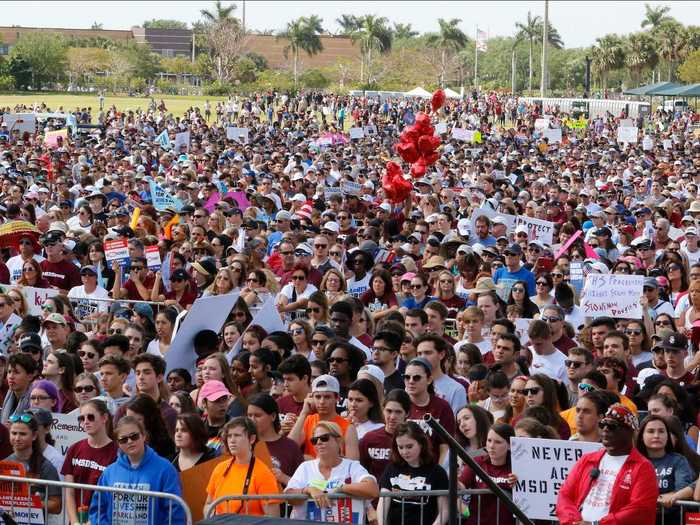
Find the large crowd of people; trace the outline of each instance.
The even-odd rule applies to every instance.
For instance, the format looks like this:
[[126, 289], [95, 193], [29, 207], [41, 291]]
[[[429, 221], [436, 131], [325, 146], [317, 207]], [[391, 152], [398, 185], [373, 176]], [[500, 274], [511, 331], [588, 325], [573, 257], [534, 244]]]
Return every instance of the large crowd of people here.
[[[390, 202], [383, 180], [387, 160], [401, 162], [394, 149], [401, 133], [430, 104], [420, 99], [356, 97], [307, 92], [242, 96], [172, 115], [163, 102], [142, 110], [7, 106], [2, 114], [53, 112], [31, 133], [0, 121], [0, 347], [1, 391], [0, 456], [23, 464], [28, 477], [183, 494], [179, 474], [211, 460], [220, 461], [200, 489], [207, 511], [376, 524], [446, 524], [448, 503], [446, 497], [378, 498], [380, 491], [446, 490], [449, 447], [422, 419], [430, 413], [501, 487], [510, 492], [519, 475], [511, 467], [511, 436], [602, 442], [601, 451], [585, 457], [561, 491], [557, 512], [562, 523], [646, 523], [678, 516], [677, 500], [700, 498], [700, 417], [697, 410], [700, 330], [700, 248], [698, 244], [700, 145], [696, 114], [691, 110], [634, 117], [638, 142], [617, 142], [617, 130], [625, 114], [592, 115], [581, 127], [557, 107], [545, 107], [496, 93], [469, 94], [430, 114], [434, 124], [446, 123], [437, 159], [402, 202]], [[183, 511], [168, 501], [41, 487], [45, 515], [73, 523], [184, 522]], [[588, 316], [580, 307], [580, 278], [605, 273], [644, 276], [640, 319]], [[169, 367], [169, 351], [183, 321], [200, 297], [239, 294], [223, 325], [196, 333], [191, 350], [197, 369]], [[51, 413], [75, 413], [86, 436], [62, 455], [53, 445]], [[463, 523], [496, 524], [494, 495], [460, 499]], [[620, 496], [615, 475], [627, 467], [648, 497]], [[551, 242], [544, 242], [541, 230], [511, 224], [512, 215], [551, 222]], [[466, 489], [487, 487], [471, 467], [460, 464], [459, 484]], [[275, 328], [256, 322], [256, 314], [272, 301], [280, 315]], [[55, 112], [71, 113], [74, 125], [61, 141], [47, 142], [42, 137], [67, 125]], [[279, 494], [279, 499], [217, 502], [221, 496]], [[480, 130], [477, 143], [455, 139], [452, 128]], [[349, 140], [346, 128], [364, 128], [364, 137]], [[546, 128], [562, 128], [562, 141], [550, 140]], [[112, 247], [121, 241], [127, 254], [114, 260]], [[515, 522], [503, 511], [499, 524]], [[27, 300], [43, 294], [42, 305]]]

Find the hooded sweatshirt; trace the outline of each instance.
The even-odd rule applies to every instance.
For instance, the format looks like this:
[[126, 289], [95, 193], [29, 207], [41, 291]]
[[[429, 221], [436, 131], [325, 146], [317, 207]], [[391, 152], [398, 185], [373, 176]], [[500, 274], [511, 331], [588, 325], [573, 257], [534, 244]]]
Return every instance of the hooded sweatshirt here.
[[[94, 491], [90, 506], [89, 513], [91, 523], [118, 525], [147, 525], [162, 524], [185, 525], [185, 515], [182, 507], [169, 499], [149, 497], [145, 495], [119, 494]], [[98, 486], [133, 489], [141, 491], [150, 491], [163, 492], [178, 496], [182, 496], [180, 477], [170, 462], [156, 454], [150, 447], [146, 446], [144, 455], [138, 467], [132, 466], [127, 456], [120, 450], [116, 462], [105, 469], [98, 482]]]

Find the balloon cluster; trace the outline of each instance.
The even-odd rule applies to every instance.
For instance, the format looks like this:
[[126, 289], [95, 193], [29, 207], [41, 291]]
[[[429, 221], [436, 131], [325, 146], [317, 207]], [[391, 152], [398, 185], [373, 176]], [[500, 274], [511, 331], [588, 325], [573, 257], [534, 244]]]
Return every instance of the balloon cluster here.
[[[411, 175], [415, 178], [420, 178], [425, 175], [427, 167], [435, 163], [439, 157], [437, 149], [440, 145], [440, 138], [434, 135], [434, 128], [430, 122], [430, 115], [420, 111], [416, 116], [414, 125], [406, 127], [400, 136], [400, 140], [396, 147], [396, 152], [406, 163], [411, 164]], [[445, 94], [443, 90], [438, 90], [432, 95], [431, 106], [433, 112], [438, 111], [445, 101]]]
[[413, 188], [411, 182], [404, 178], [401, 168], [397, 163], [389, 161], [386, 165], [386, 173], [383, 178], [382, 185], [386, 198], [393, 204], [398, 204], [404, 202], [409, 196]]

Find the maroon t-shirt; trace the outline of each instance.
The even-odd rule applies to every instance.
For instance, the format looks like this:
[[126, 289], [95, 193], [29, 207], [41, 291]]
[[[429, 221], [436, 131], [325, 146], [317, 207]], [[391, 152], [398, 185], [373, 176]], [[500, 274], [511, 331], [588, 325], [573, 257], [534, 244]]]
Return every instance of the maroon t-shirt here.
[[279, 417], [282, 422], [287, 413], [291, 413], [298, 416], [303, 408], [304, 401], [300, 402], [296, 401], [292, 395], [286, 395], [276, 400], [278, 406], [279, 412]]
[[454, 414], [448, 402], [434, 395], [430, 395], [430, 402], [421, 408], [413, 403], [407, 419], [415, 422], [421, 426], [421, 427], [431, 440], [435, 456], [439, 456], [439, 445], [443, 442], [433, 431], [431, 427], [425, 422], [423, 418], [425, 414], [431, 414], [445, 429], [451, 435], [455, 435], [456, 424]]
[[265, 442], [271, 457], [273, 467], [278, 468], [286, 475], [291, 477], [294, 473], [299, 465], [304, 461], [304, 457], [300, 448], [295, 442], [288, 438], [283, 436], [277, 440]]
[[568, 355], [568, 351], [573, 347], [577, 346], [576, 342], [564, 334], [556, 341], [552, 344], [559, 350], [566, 355]]
[[[61, 473], [63, 475], [72, 475], [74, 483], [79, 483], [92, 485], [96, 485], [101, 475], [108, 466], [115, 462], [117, 457], [118, 447], [115, 441], [111, 441], [108, 445], [100, 448], [94, 448], [88, 444], [88, 440], [84, 439], [70, 446], [66, 454]], [[76, 491], [81, 493], [76, 506], [89, 506], [92, 494], [90, 491]]]
[[40, 263], [41, 268], [44, 278], [48, 281], [50, 285], [63, 290], [69, 290], [73, 287], [82, 285], [80, 271], [77, 266], [64, 260], [58, 263], [52, 263], [47, 259]]
[[[497, 515], [497, 500], [495, 496], [489, 494], [478, 497], [472, 496], [470, 500], [470, 515], [463, 523], [467, 525], [485, 525], [494, 523]], [[511, 489], [506, 480], [511, 473], [510, 460], [505, 465], [499, 466], [492, 465], [487, 454], [473, 459], [480, 465], [493, 481], [509, 493]], [[468, 489], [485, 489], [489, 488], [475, 473], [469, 466], [465, 466], [459, 476], [459, 481]], [[515, 521], [511, 513], [507, 512], [501, 504], [499, 516], [501, 525], [514, 525]]]
[[[127, 290], [128, 294], [127, 299], [132, 300], [141, 300], [143, 299], [139, 293], [135, 283], [129, 278], [124, 284], [123, 288]], [[144, 287], [148, 290], [150, 290], [153, 288], [155, 281], [155, 275], [149, 272], [143, 283]]]
[[386, 432], [385, 426], [366, 433], [359, 442], [360, 462], [378, 481], [382, 476], [386, 467], [390, 462], [390, 458], [392, 446], [393, 435]]

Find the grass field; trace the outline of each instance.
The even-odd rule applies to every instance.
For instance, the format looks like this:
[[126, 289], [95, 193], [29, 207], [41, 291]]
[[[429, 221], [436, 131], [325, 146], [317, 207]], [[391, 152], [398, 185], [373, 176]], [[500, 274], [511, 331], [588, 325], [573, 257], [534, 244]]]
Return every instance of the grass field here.
[[[77, 107], [92, 107], [94, 116], [99, 106], [99, 100], [96, 94], [79, 95], [44, 93], [33, 93], [25, 95], [8, 95], [0, 94], [0, 107], [13, 107], [18, 104], [25, 104], [29, 106], [36, 104], [46, 103], [52, 111], [73, 110]], [[225, 100], [225, 97], [214, 97], [194, 96], [190, 97], [174, 96], [156, 96], [155, 99], [157, 103], [163, 100], [169, 112], [176, 116], [181, 116], [190, 106], [198, 106], [203, 109], [205, 101], [209, 100], [214, 111], [215, 101]], [[139, 109], [147, 109], [150, 98], [117, 96], [105, 96], [105, 108], [115, 105], [119, 110]]]

